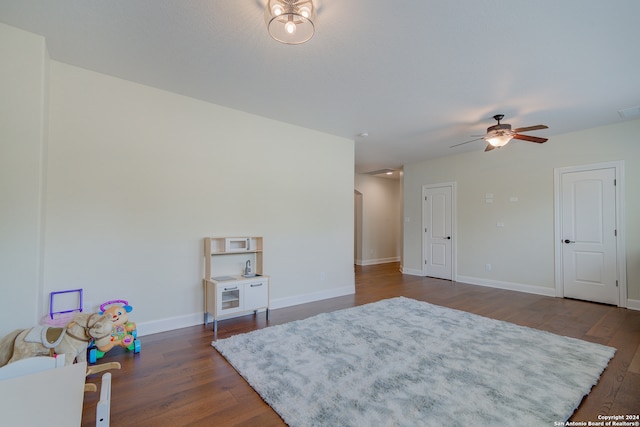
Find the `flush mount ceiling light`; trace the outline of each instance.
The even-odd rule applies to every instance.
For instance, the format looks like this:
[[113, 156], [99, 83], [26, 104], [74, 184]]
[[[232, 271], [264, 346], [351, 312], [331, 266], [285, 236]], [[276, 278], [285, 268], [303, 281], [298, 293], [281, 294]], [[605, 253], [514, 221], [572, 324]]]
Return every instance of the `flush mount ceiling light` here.
[[301, 44], [311, 39], [315, 32], [316, 8], [312, 0], [267, 0], [265, 11], [265, 20], [269, 33], [273, 39], [286, 44]]

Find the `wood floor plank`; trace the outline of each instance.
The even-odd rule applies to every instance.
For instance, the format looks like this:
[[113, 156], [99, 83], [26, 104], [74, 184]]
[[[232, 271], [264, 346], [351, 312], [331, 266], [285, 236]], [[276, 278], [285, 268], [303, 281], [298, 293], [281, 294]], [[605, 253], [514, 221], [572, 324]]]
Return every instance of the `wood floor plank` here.
[[640, 374], [640, 346], [638, 346], [628, 370], [633, 373], [638, 374]]
[[612, 414], [631, 415], [635, 414], [636, 415], [640, 414], [640, 374], [634, 373], [627, 373], [618, 392], [610, 411]]
[[587, 332], [588, 336], [599, 338], [604, 342], [609, 341], [619, 328], [626, 318], [626, 314], [624, 311], [616, 310], [608, 310], [604, 316]]
[[[471, 285], [438, 279], [400, 274], [398, 262], [373, 266], [355, 267], [356, 294], [275, 310], [267, 324], [264, 313], [219, 321], [219, 338], [305, 318], [324, 312], [347, 308], [397, 296], [403, 296], [559, 334], [615, 347], [617, 352], [599, 382], [573, 415], [572, 420], [597, 421], [597, 415], [616, 415], [624, 413], [638, 413], [638, 396], [640, 392], [640, 373], [636, 372], [640, 339], [640, 312], [588, 302], [535, 295]], [[110, 351], [99, 362], [119, 361], [123, 368], [112, 372], [111, 426], [136, 426], [255, 426], [278, 427], [286, 425], [280, 418], [210, 344], [213, 337], [212, 325], [208, 324], [141, 337], [142, 351], [137, 355], [118, 348]], [[99, 393], [85, 393], [82, 426], [95, 426], [95, 411]], [[99, 373], [87, 379], [99, 387], [101, 378]]]

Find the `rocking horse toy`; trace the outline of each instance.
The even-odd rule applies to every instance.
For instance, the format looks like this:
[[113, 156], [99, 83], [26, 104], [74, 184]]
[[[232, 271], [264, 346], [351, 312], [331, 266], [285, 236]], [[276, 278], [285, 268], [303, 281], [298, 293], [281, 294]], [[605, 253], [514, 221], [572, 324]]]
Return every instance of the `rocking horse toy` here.
[[135, 353], [139, 353], [141, 349], [141, 344], [137, 337], [137, 331], [135, 322], [129, 321], [128, 313], [132, 311], [132, 307], [124, 300], [114, 300], [103, 303], [100, 307], [100, 314], [108, 317], [112, 320], [113, 327], [108, 339], [101, 340], [100, 342], [96, 341], [91, 347], [89, 351], [89, 362], [94, 363], [115, 346], [120, 346]]
[[79, 313], [63, 328], [46, 326], [37, 326], [27, 329], [16, 330], [0, 339], [0, 366], [30, 357], [39, 356], [65, 355], [65, 365], [71, 365], [74, 361], [87, 362], [87, 349], [91, 341], [98, 345], [106, 345], [114, 326], [112, 317], [95, 313], [91, 314]]

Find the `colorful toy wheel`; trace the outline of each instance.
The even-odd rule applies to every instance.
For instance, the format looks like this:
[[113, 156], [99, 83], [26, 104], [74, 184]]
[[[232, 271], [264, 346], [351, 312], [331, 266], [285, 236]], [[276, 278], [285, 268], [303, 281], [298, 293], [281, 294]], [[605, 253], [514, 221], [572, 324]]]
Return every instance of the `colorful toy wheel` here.
[[141, 349], [141, 344], [139, 340], [135, 340], [134, 343], [134, 353], [139, 353]]

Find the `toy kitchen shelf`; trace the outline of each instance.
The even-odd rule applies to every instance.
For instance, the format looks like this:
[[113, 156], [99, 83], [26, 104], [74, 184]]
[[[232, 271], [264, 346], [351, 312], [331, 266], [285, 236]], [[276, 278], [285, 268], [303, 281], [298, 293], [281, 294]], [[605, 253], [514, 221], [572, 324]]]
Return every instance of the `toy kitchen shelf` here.
[[[253, 311], [256, 315], [259, 310], [266, 310], [266, 317], [269, 321], [269, 277], [264, 275], [262, 269], [262, 237], [206, 237], [204, 241], [205, 269], [204, 288], [204, 324], [207, 324], [208, 314], [212, 314], [213, 320], [214, 341], [217, 337], [217, 320], [242, 315]], [[243, 274], [250, 265], [251, 270], [250, 274]]]

